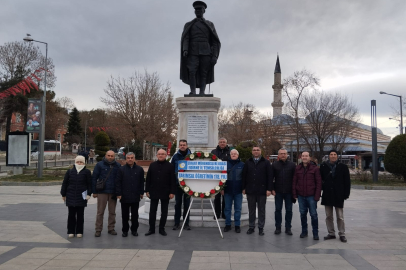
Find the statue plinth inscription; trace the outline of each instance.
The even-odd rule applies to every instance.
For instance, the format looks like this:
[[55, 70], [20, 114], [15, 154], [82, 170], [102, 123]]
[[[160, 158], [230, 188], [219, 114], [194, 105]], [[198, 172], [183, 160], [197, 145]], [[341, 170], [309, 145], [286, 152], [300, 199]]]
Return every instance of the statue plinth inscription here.
[[207, 144], [208, 142], [208, 116], [206, 115], [189, 115], [187, 119], [187, 140], [189, 144]]

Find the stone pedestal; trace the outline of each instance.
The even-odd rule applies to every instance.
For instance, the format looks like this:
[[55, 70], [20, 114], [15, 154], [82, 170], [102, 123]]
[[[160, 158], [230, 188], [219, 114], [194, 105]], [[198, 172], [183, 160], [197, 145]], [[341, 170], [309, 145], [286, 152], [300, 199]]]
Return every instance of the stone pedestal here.
[[[179, 111], [178, 133], [177, 138], [177, 145], [179, 145], [179, 140], [184, 139], [188, 140], [188, 146], [192, 152], [197, 151], [210, 152], [218, 145], [218, 123], [217, 116], [220, 105], [220, 98], [212, 97], [180, 97], [176, 99], [176, 104]], [[195, 127], [191, 126], [193, 123], [193, 116], [196, 116]], [[207, 127], [207, 133], [205, 130]]]

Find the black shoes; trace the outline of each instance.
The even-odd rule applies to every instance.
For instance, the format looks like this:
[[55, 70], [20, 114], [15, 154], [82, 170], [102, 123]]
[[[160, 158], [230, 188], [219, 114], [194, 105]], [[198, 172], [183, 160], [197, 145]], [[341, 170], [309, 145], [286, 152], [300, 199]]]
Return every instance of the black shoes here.
[[101, 235], [101, 231], [96, 231], [95, 233], [95, 237], [100, 237]]
[[173, 230], [178, 230], [180, 228], [179, 224], [175, 224], [173, 228]]
[[224, 232], [227, 232], [231, 230], [231, 226], [230, 225], [226, 225], [224, 229]]
[[236, 233], [240, 233], [241, 231], [240, 226], [235, 226], [235, 231]]
[[108, 230], [108, 234], [113, 235], [117, 235], [117, 233], [114, 229], [109, 231]]
[[260, 228], [259, 231], [259, 235], [262, 236], [264, 235], [264, 233], [263, 229]]
[[340, 241], [344, 243], [348, 242], [347, 241], [347, 240], [345, 236], [340, 236]]
[[155, 231], [149, 230], [146, 234], [145, 232], [145, 236], [149, 236], [150, 235], [155, 234]]
[[138, 235], [137, 231], [133, 231], [130, 233], [134, 236], [138, 236]]
[[281, 228], [276, 228], [275, 232], [273, 233], [277, 235], [281, 234]]
[[185, 224], [184, 229], [190, 231], [191, 229], [192, 228], [188, 225], [186, 225]]
[[286, 229], [285, 232], [287, 235], [293, 235], [292, 231], [290, 230], [292, 229]]
[[308, 236], [308, 233], [301, 232], [303, 233], [300, 234], [300, 238], [304, 238]]
[[161, 234], [163, 236], [167, 236], [167, 234], [165, 230], [166, 229], [159, 229], [159, 234]]
[[122, 232], [122, 237], [127, 237], [128, 236], [128, 232]]
[[253, 228], [249, 228], [247, 232], [247, 234], [251, 234], [255, 232], [255, 229]]
[[313, 235], [313, 239], [315, 240], [319, 240], [319, 236], [317, 235]]
[[336, 237], [337, 236], [333, 235], [328, 234], [328, 235], [324, 237], [324, 240], [327, 240], [336, 239]]

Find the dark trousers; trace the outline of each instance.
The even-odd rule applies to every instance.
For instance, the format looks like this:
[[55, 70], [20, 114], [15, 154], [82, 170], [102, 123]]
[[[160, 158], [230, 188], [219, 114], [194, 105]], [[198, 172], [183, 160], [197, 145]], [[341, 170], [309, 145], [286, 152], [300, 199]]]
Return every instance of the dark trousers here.
[[[149, 217], [149, 226], [150, 226], [149, 230], [151, 231], [155, 231], [156, 215], [159, 202], [159, 199], [151, 199]], [[161, 214], [159, 226], [159, 229], [164, 229], [166, 223], [168, 212], [169, 198], [164, 200], [161, 199]]]
[[[182, 207], [182, 200], [183, 202], [183, 220], [185, 220], [185, 217], [187, 213], [190, 203], [190, 198], [181, 188], [177, 188], [177, 190], [175, 196], [175, 214], [174, 218], [175, 222], [175, 225], [179, 225], [180, 224], [180, 220]], [[189, 215], [186, 220], [185, 226], [189, 224], [189, 219], [190, 215]]]
[[139, 202], [135, 202], [137, 203], [121, 203], [122, 217], [122, 232], [128, 232], [130, 228], [129, 225], [129, 215], [131, 209], [131, 232], [136, 232], [139, 226], [138, 218], [138, 214]]
[[189, 80], [191, 88], [196, 88], [196, 78], [198, 74], [200, 89], [205, 88], [207, 75], [210, 68], [211, 56], [209, 55], [189, 55], [187, 61], [187, 67], [189, 71]]
[[84, 208], [86, 207], [68, 207], [68, 219], [67, 226], [68, 234], [83, 234], [84, 222]]
[[275, 227], [280, 229], [282, 224], [282, 212], [283, 202], [285, 202], [285, 226], [286, 230], [291, 228], [292, 215], [293, 217], [292, 207], [293, 203], [292, 202], [292, 194], [288, 193], [282, 193], [276, 192], [275, 199]]
[[215, 206], [215, 211], [217, 218], [223, 217], [224, 219], [225, 215], [224, 213], [225, 207], [225, 203], [224, 196], [219, 193], [215, 196], [214, 202]]
[[299, 208], [301, 219], [302, 233], [308, 233], [307, 215], [308, 211], [310, 214], [312, 227], [313, 235], [318, 235], [318, 224], [317, 205], [317, 201], [314, 200], [314, 196], [309, 196], [305, 197], [301, 196], [298, 196]]
[[256, 209], [258, 206], [258, 227], [259, 229], [263, 229], [265, 224], [265, 209], [267, 197], [266, 195], [247, 194], [248, 207], [249, 211], [249, 228], [255, 228], [256, 213]]

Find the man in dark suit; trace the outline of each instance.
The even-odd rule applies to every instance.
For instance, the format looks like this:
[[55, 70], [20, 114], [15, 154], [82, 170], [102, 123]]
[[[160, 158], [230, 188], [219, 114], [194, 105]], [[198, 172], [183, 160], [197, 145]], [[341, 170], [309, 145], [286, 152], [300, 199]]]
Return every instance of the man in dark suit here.
[[267, 197], [273, 193], [273, 174], [270, 162], [261, 156], [261, 149], [258, 147], [252, 147], [252, 153], [253, 157], [247, 160], [244, 166], [242, 174], [242, 181], [243, 194], [247, 195], [249, 214], [249, 229], [246, 234], [252, 234], [255, 230], [256, 209], [258, 208], [258, 221], [259, 235], [263, 236], [264, 232], [263, 230], [265, 223], [265, 209]]
[[137, 230], [139, 225], [138, 220], [138, 215], [139, 201], [143, 198], [144, 190], [144, 172], [143, 168], [135, 164], [135, 153], [129, 152], [126, 156], [126, 165], [122, 166], [118, 171], [116, 182], [116, 190], [117, 198], [120, 199], [121, 204], [122, 216], [122, 236], [127, 238], [129, 229], [129, 214], [131, 208], [131, 232], [133, 236], [138, 236]]
[[152, 163], [148, 169], [146, 181], [146, 196], [151, 199], [149, 217], [149, 231], [144, 235], [148, 236], [155, 233], [156, 214], [158, 206], [159, 200], [161, 201], [161, 216], [159, 226], [159, 234], [166, 236], [165, 227], [168, 211], [169, 200], [175, 197], [177, 186], [174, 166], [166, 160], [167, 154], [165, 150], [161, 149], [157, 153], [158, 160]]

